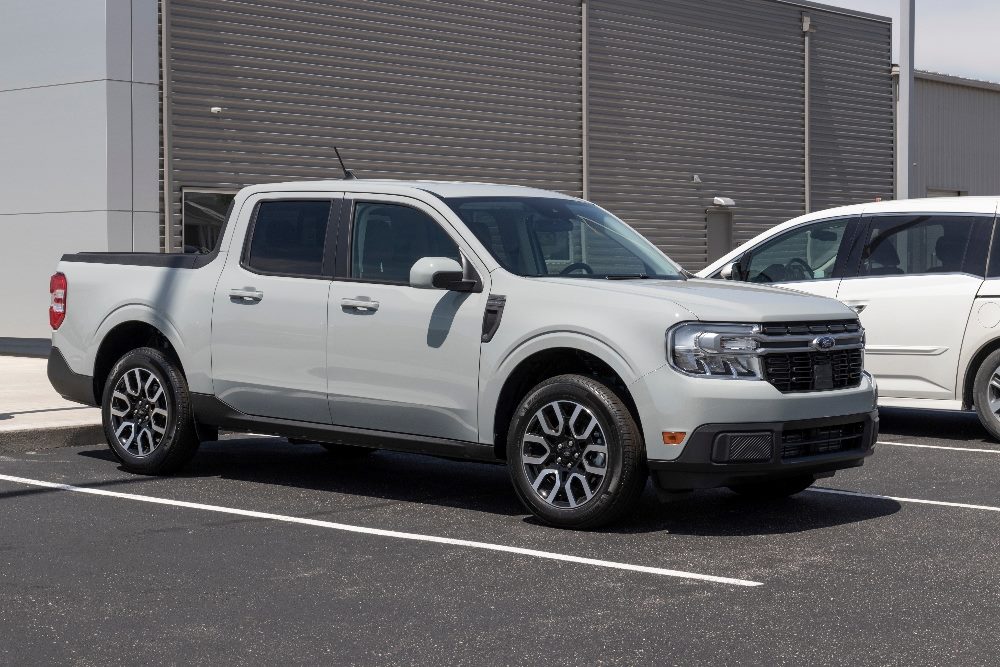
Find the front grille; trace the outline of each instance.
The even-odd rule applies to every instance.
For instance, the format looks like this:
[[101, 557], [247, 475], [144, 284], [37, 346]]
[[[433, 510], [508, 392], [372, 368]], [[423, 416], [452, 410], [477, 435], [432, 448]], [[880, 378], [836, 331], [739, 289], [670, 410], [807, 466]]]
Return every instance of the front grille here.
[[[783, 393], [833, 390], [859, 386], [863, 369], [863, 331], [858, 321], [847, 321], [816, 323], [761, 324], [762, 366], [765, 379]], [[833, 338], [834, 347], [829, 350], [814, 349], [812, 343], [820, 337]]]
[[781, 455], [783, 460], [854, 450], [863, 448], [864, 442], [864, 421], [854, 423], [784, 431], [782, 435], [781, 448]]

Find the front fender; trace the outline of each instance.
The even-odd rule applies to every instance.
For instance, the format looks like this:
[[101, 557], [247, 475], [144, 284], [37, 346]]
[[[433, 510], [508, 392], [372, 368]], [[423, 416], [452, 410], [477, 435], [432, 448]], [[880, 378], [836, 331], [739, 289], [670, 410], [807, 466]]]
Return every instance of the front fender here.
[[644, 390], [641, 384], [635, 384], [641, 375], [618, 351], [599, 339], [582, 333], [569, 331], [552, 331], [533, 337], [502, 353], [497, 362], [490, 362], [487, 354], [483, 354], [478, 412], [479, 416], [479, 441], [492, 444], [497, 406], [503, 387], [514, 371], [524, 360], [537, 353], [553, 349], [573, 349], [588, 353], [601, 360], [614, 370], [633, 393], [633, 398], [637, 403], [648, 404], [647, 397], [634, 395], [635, 388], [641, 394]]

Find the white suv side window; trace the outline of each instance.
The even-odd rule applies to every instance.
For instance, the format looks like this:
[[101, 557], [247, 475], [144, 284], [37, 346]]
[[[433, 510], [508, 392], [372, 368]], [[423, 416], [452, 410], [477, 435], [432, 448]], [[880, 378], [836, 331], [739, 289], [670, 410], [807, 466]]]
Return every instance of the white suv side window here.
[[764, 283], [793, 282], [831, 278], [845, 231], [851, 218], [840, 218], [807, 225], [786, 233], [752, 251], [747, 269], [748, 281]]
[[913, 275], [933, 273], [956, 273], [963, 272], [981, 275], [985, 264], [989, 218], [974, 216], [922, 215], [890, 215], [873, 217], [868, 240], [863, 252], [860, 276], [896, 275]]

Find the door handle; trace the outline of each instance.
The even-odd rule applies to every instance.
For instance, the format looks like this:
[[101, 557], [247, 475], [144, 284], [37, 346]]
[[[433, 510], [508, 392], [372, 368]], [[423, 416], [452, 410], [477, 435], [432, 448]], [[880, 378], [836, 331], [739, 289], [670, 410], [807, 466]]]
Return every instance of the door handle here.
[[347, 310], [355, 310], [365, 312], [374, 312], [378, 310], [379, 306], [379, 302], [367, 299], [357, 298], [345, 298], [341, 300], [341, 308]]
[[231, 289], [229, 293], [231, 300], [244, 302], [245, 303], [256, 303], [262, 300], [264, 293], [253, 288], [243, 288], [241, 289]]

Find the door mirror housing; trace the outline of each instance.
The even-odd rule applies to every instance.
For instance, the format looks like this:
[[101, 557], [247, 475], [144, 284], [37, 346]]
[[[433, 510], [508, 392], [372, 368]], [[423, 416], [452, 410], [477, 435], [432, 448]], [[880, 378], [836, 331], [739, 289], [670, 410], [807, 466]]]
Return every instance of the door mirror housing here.
[[740, 261], [735, 261], [726, 265], [721, 269], [719, 274], [720, 278], [727, 280], [743, 281], [746, 279], [743, 267]]
[[[416, 261], [410, 271], [410, 287], [425, 289], [436, 289], [463, 292], [474, 292], [479, 286], [479, 281], [474, 277], [469, 278], [463, 265], [453, 259], [445, 257], [425, 257]], [[468, 270], [474, 274], [474, 270], [468, 266]]]

